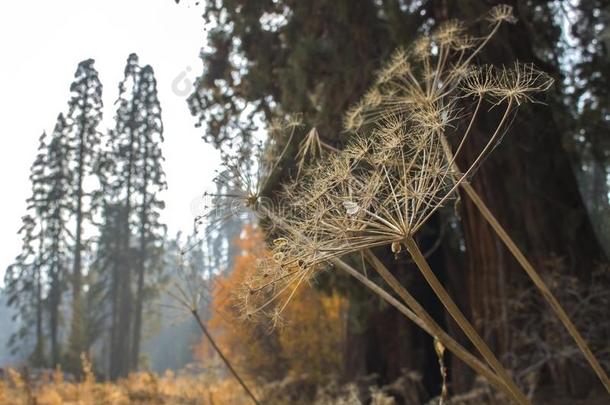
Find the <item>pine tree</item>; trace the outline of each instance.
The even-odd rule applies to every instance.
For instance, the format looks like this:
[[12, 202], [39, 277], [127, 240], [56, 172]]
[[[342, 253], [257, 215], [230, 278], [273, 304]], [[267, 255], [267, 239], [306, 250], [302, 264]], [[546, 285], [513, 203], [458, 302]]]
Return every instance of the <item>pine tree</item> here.
[[115, 118], [115, 127], [110, 134], [110, 153], [114, 162], [113, 172], [107, 186], [114, 198], [113, 202], [120, 206], [121, 228], [117, 235], [118, 242], [117, 251], [119, 259], [111, 288], [116, 290], [115, 302], [112, 317], [111, 330], [110, 377], [115, 378], [126, 374], [129, 368], [130, 340], [132, 328], [133, 297], [131, 272], [135, 259], [133, 241], [133, 231], [131, 218], [134, 187], [137, 167], [135, 163], [138, 144], [137, 119], [139, 106], [136, 101], [141, 96], [140, 76], [141, 68], [138, 63], [138, 56], [132, 53], [128, 58], [124, 73], [124, 79], [119, 85], [118, 109]]
[[111, 344], [114, 349], [110, 361], [110, 376], [115, 377], [124, 375], [131, 369], [137, 368], [140, 346], [143, 310], [146, 294], [146, 275], [157, 267], [161, 256], [163, 228], [159, 221], [160, 211], [164, 205], [158, 195], [166, 186], [164, 175], [161, 165], [163, 160], [160, 145], [163, 140], [163, 128], [154, 72], [150, 66], [140, 67], [137, 55], [131, 54], [128, 59], [123, 80], [119, 86], [119, 96], [115, 127], [111, 132], [108, 152], [112, 159], [112, 173], [106, 181], [108, 192], [111, 196], [111, 203], [120, 206], [122, 229], [117, 234], [117, 251], [121, 258], [111, 284], [116, 287], [117, 295], [112, 298], [114, 304], [111, 317]]
[[101, 215], [102, 222], [99, 226], [99, 234], [97, 238], [95, 253], [91, 267], [91, 282], [89, 288], [94, 290], [97, 296], [90, 295], [89, 299], [93, 301], [97, 300], [97, 306], [92, 301], [91, 306], [92, 311], [88, 312], [89, 330], [92, 336], [100, 328], [98, 336], [105, 330], [110, 330], [109, 338], [102, 343], [102, 352], [110, 354], [107, 359], [110, 373], [117, 360], [114, 353], [116, 349], [113, 345], [117, 342], [117, 329], [119, 309], [119, 288], [120, 274], [123, 265], [124, 255], [122, 243], [124, 227], [124, 208], [122, 204], [107, 201], [103, 203]]
[[36, 341], [34, 350], [30, 358], [31, 363], [35, 365], [45, 365], [45, 352], [43, 330], [43, 269], [45, 264], [46, 254], [44, 247], [45, 237], [45, 231], [43, 222], [45, 214], [48, 208], [45, 204], [46, 190], [45, 183], [45, 167], [47, 163], [45, 138], [47, 133], [43, 133], [39, 140], [39, 144], [38, 153], [31, 169], [30, 180], [32, 184], [33, 195], [28, 201], [29, 205], [29, 209], [34, 211], [33, 213], [37, 221], [30, 218], [25, 221], [23, 231], [26, 244], [24, 251], [28, 253], [33, 253], [27, 245], [27, 241], [33, 236], [32, 231], [32, 225], [38, 221], [38, 227], [37, 244], [35, 258], [32, 264], [33, 270], [34, 285], [36, 314], [35, 326], [36, 332]]
[[44, 220], [47, 212], [48, 189], [45, 181], [47, 158], [47, 136], [44, 132], [39, 139], [38, 153], [31, 167], [30, 181], [32, 185], [32, 196], [27, 199], [28, 214], [22, 218], [22, 226], [18, 232], [22, 237], [22, 250], [16, 258], [15, 263], [9, 266], [5, 275], [6, 290], [8, 295], [8, 305], [14, 307], [18, 312], [14, 315], [20, 319], [20, 328], [16, 334], [10, 338], [15, 351], [18, 341], [27, 340], [33, 327], [35, 334], [34, 347], [29, 357], [31, 364], [40, 366], [45, 364], [45, 353], [43, 329], [43, 273], [46, 259], [45, 246]]
[[36, 337], [30, 361], [33, 365], [44, 365], [48, 363], [45, 351], [45, 339], [44, 316], [45, 308], [49, 313], [49, 323], [50, 351], [48, 359], [51, 365], [59, 364], [59, 337], [60, 305], [63, 288], [64, 267], [66, 262], [65, 253], [68, 249], [68, 231], [66, 214], [70, 207], [65, 195], [72, 178], [66, 161], [67, 151], [65, 140], [67, 126], [64, 116], [60, 113], [50, 141], [44, 133], [40, 138], [38, 152], [31, 169], [32, 196], [27, 200], [28, 214], [23, 217], [23, 225], [19, 232], [22, 236], [23, 244], [22, 251], [7, 272], [5, 278], [9, 295], [9, 305], [16, 307], [22, 323], [18, 338], [26, 338], [33, 323]]
[[161, 108], [157, 95], [156, 81], [152, 67], [147, 65], [141, 71], [141, 83], [142, 89], [139, 126], [140, 142], [138, 156], [140, 172], [137, 180], [138, 184], [139, 216], [137, 224], [139, 236], [139, 258], [137, 270], [136, 299], [134, 324], [132, 341], [131, 364], [132, 369], [137, 369], [141, 341], [143, 308], [145, 296], [145, 275], [159, 265], [162, 256], [162, 250], [165, 228], [159, 221], [160, 210], [164, 209], [164, 203], [159, 198], [159, 193], [166, 188], [165, 176], [162, 167], [163, 156], [160, 145], [163, 140], [163, 126], [161, 116]]
[[9, 346], [14, 354], [21, 349], [26, 350], [33, 345], [28, 341], [34, 328], [36, 336], [30, 356], [30, 360], [34, 363], [41, 363], [44, 355], [44, 347], [42, 333], [41, 307], [42, 303], [40, 295], [41, 290], [38, 283], [40, 279], [37, 264], [36, 257], [39, 250], [35, 245], [38, 238], [36, 234], [36, 219], [29, 215], [24, 215], [22, 219], [22, 226], [18, 232], [22, 238], [22, 250], [13, 263], [7, 267], [4, 280], [7, 299], [7, 306], [14, 309], [13, 321], [19, 319], [19, 326], [16, 332], [9, 338]]
[[73, 202], [75, 223], [73, 268], [71, 277], [72, 293], [72, 316], [69, 341], [68, 363], [70, 368], [74, 370], [78, 369], [80, 365], [80, 355], [86, 345], [84, 333], [84, 317], [82, 303], [83, 254], [86, 248], [87, 242], [83, 234], [84, 224], [91, 218], [90, 201], [91, 193], [87, 189], [85, 183], [86, 177], [93, 172], [93, 166], [99, 149], [100, 139], [97, 128], [102, 118], [102, 86], [94, 66], [94, 60], [88, 59], [78, 65], [75, 75], [75, 79], [70, 88], [72, 94], [69, 104], [68, 120], [71, 128], [69, 135], [68, 144], [70, 148], [70, 160], [74, 167], [75, 178], [70, 189]]
[[44, 218], [45, 226], [45, 244], [43, 248], [47, 255], [46, 266], [48, 289], [46, 307], [49, 313], [49, 330], [51, 345], [51, 365], [56, 366], [60, 361], [60, 349], [59, 332], [61, 320], [61, 310], [62, 296], [65, 291], [65, 283], [67, 276], [68, 257], [66, 252], [70, 252], [72, 235], [69, 229], [69, 220], [74, 207], [69, 194], [70, 187], [73, 181], [73, 176], [69, 166], [69, 151], [67, 134], [70, 129], [63, 114], [59, 114], [48, 149], [46, 166], [48, 189], [45, 199], [47, 208]]

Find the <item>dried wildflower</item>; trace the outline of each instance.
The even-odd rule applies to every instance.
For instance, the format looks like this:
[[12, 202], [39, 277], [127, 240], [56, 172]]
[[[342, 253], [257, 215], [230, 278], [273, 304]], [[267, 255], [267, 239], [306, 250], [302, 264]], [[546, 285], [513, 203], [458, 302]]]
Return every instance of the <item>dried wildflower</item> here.
[[460, 83], [460, 87], [466, 96], [475, 96], [482, 97], [498, 88], [498, 76], [492, 66], [486, 65], [481, 67], [471, 67]]
[[378, 73], [376, 83], [379, 85], [389, 82], [395, 78], [407, 75], [411, 70], [411, 65], [408, 60], [408, 52], [403, 48], [397, 48], [393, 53], [388, 61]]
[[[425, 35], [415, 42], [409, 53], [410, 61], [403, 50], [397, 51], [387, 65], [379, 71], [375, 87], [344, 117], [347, 131], [359, 131], [343, 151], [330, 154], [309, 165], [300, 165], [298, 180], [285, 186], [281, 194], [281, 200], [287, 211], [267, 213], [279, 238], [270, 248], [270, 259], [254, 273], [248, 283], [248, 315], [258, 311], [278, 320], [297, 288], [310, 280], [331, 261], [353, 252], [360, 252], [376, 246], [388, 246], [397, 254], [405, 246], [432, 287], [454, 318], [486, 359], [514, 397], [522, 401], [522, 395], [494, 356], [450, 298], [427, 265], [413, 237], [434, 212], [454, 196], [456, 188], [468, 177], [498, 141], [514, 104], [531, 100], [531, 93], [548, 88], [550, 83], [523, 68], [509, 70], [472, 70], [469, 63], [495, 32], [499, 23], [511, 20], [510, 8], [500, 7], [490, 14], [496, 24], [488, 35], [481, 38], [466, 37], [462, 23], [454, 21], [441, 25], [432, 38]], [[481, 99], [487, 94], [493, 95], [499, 104], [506, 102], [505, 113], [464, 173], [456, 171], [455, 160], [479, 115]], [[479, 96], [475, 110], [457, 108], [463, 94]], [[459, 145], [452, 156], [445, 140], [446, 135], [456, 137]], [[462, 117], [468, 124], [465, 129], [453, 122]]]
[[285, 128], [295, 128], [300, 126], [303, 124], [302, 119], [302, 115], [300, 114], [293, 114], [288, 117], [289, 118], [284, 122]]
[[414, 41], [413, 46], [411, 52], [416, 59], [422, 61], [420, 60], [428, 59], [430, 56], [431, 45], [431, 41], [429, 37], [425, 36], [421, 36]]
[[476, 40], [473, 36], [469, 35], [460, 35], [455, 38], [451, 43], [452, 49], [458, 51], [466, 51], [471, 49], [476, 46]]
[[361, 128], [364, 123], [363, 116], [362, 118], [363, 107], [359, 104], [354, 106], [348, 110], [344, 117], [344, 128], [348, 131], [354, 132]]
[[513, 7], [505, 4], [501, 4], [494, 7], [490, 10], [488, 14], [487, 19], [490, 23], [495, 24], [506, 22], [513, 24], [517, 22], [517, 18], [513, 14]]
[[441, 23], [433, 34], [433, 38], [439, 45], [444, 46], [449, 46], [453, 44], [461, 35], [464, 31], [464, 27], [463, 23], [458, 20], [454, 19]]
[[296, 158], [298, 162], [297, 167], [297, 178], [302, 170], [305, 164], [307, 159], [315, 159], [321, 157], [323, 153], [323, 144], [326, 148], [330, 148], [330, 146], [325, 144], [320, 138], [319, 134], [316, 128], [314, 126], [307, 134], [299, 146], [299, 149]]
[[545, 73], [538, 70], [531, 64], [523, 64], [516, 62], [512, 68], [503, 68], [499, 71], [497, 84], [491, 94], [498, 99], [498, 103], [508, 100], [512, 100], [518, 105], [524, 102], [531, 102], [535, 101], [533, 97], [534, 95], [545, 91], [549, 89], [553, 83], [553, 79]]
[[373, 87], [364, 95], [363, 100], [363, 105], [367, 108], [375, 108], [380, 106], [382, 102], [382, 96], [378, 88], [374, 87]]

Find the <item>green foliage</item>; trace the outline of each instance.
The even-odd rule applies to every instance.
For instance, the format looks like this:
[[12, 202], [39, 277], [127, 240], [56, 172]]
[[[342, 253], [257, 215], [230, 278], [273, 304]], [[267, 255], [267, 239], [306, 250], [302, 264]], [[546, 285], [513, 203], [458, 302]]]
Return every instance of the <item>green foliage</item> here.
[[205, 128], [205, 138], [218, 146], [248, 139], [256, 115], [268, 121], [292, 113], [301, 113], [308, 124], [317, 126], [320, 133], [337, 141], [340, 133], [341, 114], [365, 91], [380, 60], [390, 52], [398, 42], [407, 40], [409, 32], [414, 32], [428, 5], [422, 6], [411, 14], [399, 11], [398, 2], [350, 1], [260, 1], [256, 2], [232, 0], [209, 2], [203, 16], [212, 28], [201, 56], [206, 68], [189, 100], [191, 111]]

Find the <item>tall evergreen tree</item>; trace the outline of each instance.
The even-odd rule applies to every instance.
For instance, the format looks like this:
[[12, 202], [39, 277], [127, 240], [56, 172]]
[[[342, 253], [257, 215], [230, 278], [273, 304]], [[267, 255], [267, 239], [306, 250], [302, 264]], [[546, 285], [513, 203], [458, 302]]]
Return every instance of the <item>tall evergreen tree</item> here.
[[45, 361], [45, 354], [43, 324], [43, 274], [45, 262], [48, 257], [45, 251], [45, 220], [47, 216], [49, 199], [48, 186], [45, 177], [47, 173], [46, 166], [48, 162], [47, 154], [48, 148], [48, 140], [45, 132], [39, 139], [38, 153], [31, 167], [30, 181], [32, 186], [32, 195], [27, 201], [28, 214], [22, 218], [22, 226], [18, 233], [22, 235], [22, 249], [15, 261], [7, 270], [5, 276], [6, 290], [8, 294], [8, 305], [14, 307], [20, 320], [20, 328], [15, 336], [11, 337], [11, 343], [16, 345], [19, 340], [27, 339], [31, 328], [35, 329], [35, 337], [34, 348], [30, 356], [31, 363], [35, 365], [43, 365]]
[[[36, 233], [36, 219], [29, 215], [25, 215], [22, 219], [22, 226], [18, 232], [22, 238], [22, 250], [11, 265], [6, 269], [4, 281], [8, 307], [14, 310], [13, 321], [18, 320], [18, 330], [9, 338], [9, 346], [14, 354], [21, 349], [28, 350], [33, 346], [30, 355], [30, 360], [35, 364], [40, 364], [44, 362], [44, 348], [42, 328], [42, 302], [40, 280], [40, 274], [37, 257], [41, 252], [35, 244], [39, 236]], [[34, 330], [35, 338], [33, 345], [31, 341], [32, 330]]]
[[159, 193], [166, 188], [165, 174], [162, 168], [163, 157], [160, 145], [163, 141], [163, 127], [161, 115], [161, 108], [157, 95], [156, 81], [152, 67], [146, 65], [141, 71], [141, 81], [142, 91], [139, 117], [139, 125], [140, 143], [138, 153], [138, 162], [140, 173], [137, 180], [139, 201], [137, 225], [139, 237], [139, 245], [137, 274], [135, 315], [132, 341], [131, 368], [137, 369], [141, 343], [143, 307], [145, 298], [145, 278], [147, 273], [158, 267], [162, 254], [165, 227], [159, 221], [160, 210], [164, 209], [164, 202], [160, 200]]
[[80, 62], [75, 73], [75, 79], [70, 88], [72, 94], [69, 103], [68, 121], [71, 129], [67, 142], [70, 149], [70, 161], [73, 166], [74, 178], [70, 191], [74, 206], [75, 230], [74, 235], [73, 264], [71, 277], [72, 295], [72, 313], [69, 342], [68, 361], [69, 367], [76, 371], [80, 365], [80, 355], [86, 345], [84, 333], [84, 317], [82, 303], [83, 256], [88, 242], [83, 234], [84, 224], [91, 219], [91, 206], [90, 201], [91, 191], [87, 189], [86, 177], [93, 173], [93, 167], [99, 149], [100, 139], [98, 131], [98, 126], [102, 118], [102, 85], [95, 70], [93, 58]]
[[163, 128], [154, 72], [150, 66], [140, 67], [136, 54], [131, 54], [128, 59], [123, 80], [120, 84], [116, 124], [110, 135], [109, 154], [112, 158], [112, 174], [107, 181], [108, 194], [112, 196], [111, 202], [120, 208], [123, 218], [116, 248], [121, 258], [112, 283], [118, 291], [113, 300], [115, 304], [111, 318], [111, 344], [113, 349], [110, 360], [110, 375], [114, 377], [125, 375], [130, 369], [138, 366], [144, 304], [146, 295], [146, 274], [154, 269], [161, 257], [159, 250], [162, 245], [162, 226], [159, 221], [159, 215], [164, 203], [159, 198], [159, 193], [166, 187], [164, 175], [161, 165], [163, 160], [160, 145], [163, 140]]
[[61, 310], [62, 296], [65, 290], [65, 285], [69, 255], [73, 235], [69, 229], [69, 220], [74, 207], [70, 194], [70, 188], [74, 179], [69, 164], [69, 150], [67, 133], [70, 129], [63, 114], [59, 114], [48, 149], [46, 166], [48, 189], [45, 199], [47, 210], [44, 218], [46, 243], [44, 247], [47, 257], [46, 261], [48, 290], [46, 306], [49, 313], [49, 324], [51, 365], [56, 366], [60, 361], [60, 348], [59, 333], [61, 318]]
[[138, 63], [138, 56], [132, 53], [128, 58], [124, 73], [124, 79], [119, 85], [118, 109], [115, 118], [115, 127], [110, 134], [110, 153], [114, 161], [113, 174], [108, 183], [108, 188], [121, 208], [119, 212], [122, 217], [119, 222], [122, 226], [120, 231], [117, 235], [119, 260], [112, 288], [116, 288], [116, 301], [111, 318], [111, 345], [113, 349], [110, 354], [110, 377], [115, 378], [126, 374], [129, 368], [130, 342], [133, 305], [132, 276], [132, 268], [135, 261], [131, 221], [133, 195], [136, 172], [135, 155], [138, 145], [137, 121], [138, 113], [138, 105], [136, 101], [141, 96], [140, 75], [141, 68]]
[[[59, 329], [61, 296], [63, 292], [64, 267], [66, 260], [65, 253], [69, 247], [69, 236], [67, 215], [70, 205], [66, 197], [71, 178], [67, 163], [67, 148], [65, 143], [67, 126], [64, 116], [60, 113], [50, 141], [44, 133], [40, 139], [38, 153], [31, 169], [32, 196], [27, 200], [28, 214], [23, 219], [23, 225], [20, 231], [23, 242], [22, 251], [7, 272], [5, 278], [9, 295], [9, 305], [16, 307], [22, 326], [18, 337], [25, 338], [33, 323], [36, 337], [31, 359], [32, 364], [39, 365], [47, 364], [54, 365], [59, 364], [60, 352], [58, 335]], [[49, 313], [50, 354], [46, 356], [44, 343], [45, 339], [44, 314], [45, 308]]]
[[48, 211], [47, 185], [45, 180], [47, 160], [46, 152], [47, 146], [45, 142], [46, 132], [39, 138], [39, 144], [38, 153], [31, 169], [30, 180], [32, 184], [32, 196], [28, 201], [29, 207], [36, 219], [31, 218], [24, 220], [24, 228], [22, 228], [24, 240], [24, 248], [25, 257], [20, 258], [21, 266], [27, 265], [24, 261], [26, 256], [34, 253], [29, 246], [27, 246], [32, 237], [33, 225], [38, 221], [38, 231], [35, 258], [31, 264], [33, 272], [33, 287], [35, 296], [34, 303], [36, 310], [35, 324], [36, 334], [36, 341], [34, 350], [30, 359], [33, 364], [42, 366], [45, 362], [45, 354], [43, 330], [43, 274], [46, 257], [46, 253], [44, 248], [45, 238], [45, 215]]
[[107, 364], [109, 374], [117, 359], [113, 356], [115, 349], [113, 345], [117, 342], [117, 329], [119, 309], [119, 281], [125, 255], [122, 247], [125, 214], [123, 204], [107, 201], [102, 205], [101, 221], [97, 238], [95, 253], [91, 267], [92, 279], [89, 287], [99, 292], [97, 297], [90, 297], [94, 302], [97, 298], [97, 305], [92, 302], [91, 311], [88, 315], [90, 325], [89, 329], [91, 334], [105, 330], [110, 330], [109, 338], [102, 341], [102, 353], [108, 353], [108, 357], [101, 360], [101, 364]]

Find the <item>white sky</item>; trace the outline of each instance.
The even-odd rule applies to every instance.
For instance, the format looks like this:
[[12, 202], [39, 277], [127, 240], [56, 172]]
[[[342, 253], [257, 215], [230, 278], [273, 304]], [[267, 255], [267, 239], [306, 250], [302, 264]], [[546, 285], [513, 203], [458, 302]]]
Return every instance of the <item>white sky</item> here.
[[111, 125], [115, 110], [114, 106], [127, 57], [132, 51], [138, 53], [141, 64], [150, 64], [155, 70], [165, 129], [164, 155], [166, 159], [165, 168], [169, 189], [163, 197], [167, 204], [162, 218], [169, 228], [170, 235], [181, 229], [188, 232], [192, 229], [191, 203], [209, 186], [219, 160], [216, 152], [201, 139], [202, 129], [196, 129], [185, 102], [188, 86], [202, 69], [198, 54], [205, 38], [201, 10], [185, 1], [178, 5], [172, 0], [48, 0], [13, 1], [2, 0], [0, 6], [0, 186], [0, 286], [5, 269], [19, 252], [21, 241], [16, 233], [20, 226], [21, 216], [25, 214], [25, 199], [30, 196], [29, 169], [35, 156], [39, 136], [43, 131], [52, 132], [58, 112], [66, 112], [70, 86], [78, 61], [93, 57], [104, 88], [104, 129]]

